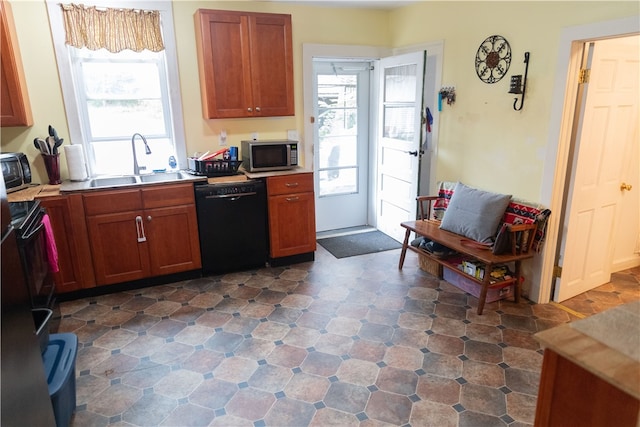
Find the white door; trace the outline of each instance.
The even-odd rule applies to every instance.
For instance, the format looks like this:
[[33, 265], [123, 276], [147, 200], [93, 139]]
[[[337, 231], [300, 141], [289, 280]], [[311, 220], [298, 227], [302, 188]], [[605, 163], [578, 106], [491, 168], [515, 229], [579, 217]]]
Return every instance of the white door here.
[[376, 196], [377, 228], [400, 242], [404, 239], [404, 230], [399, 223], [416, 219], [416, 201], [418, 182], [419, 154], [421, 147], [421, 130], [423, 101], [424, 69], [426, 52], [422, 51], [380, 60], [380, 110], [379, 114], [376, 183], [377, 187]]
[[[590, 81], [586, 85], [586, 94], [581, 121], [577, 128], [572, 184], [568, 196], [567, 214], [564, 238], [561, 244], [559, 264], [562, 268], [562, 276], [557, 284], [554, 300], [563, 301], [609, 281], [615, 242], [616, 221], [620, 216], [621, 197], [625, 195], [620, 186], [626, 178], [623, 173], [626, 159], [633, 153], [633, 144], [637, 144], [638, 110], [638, 65], [637, 46], [630, 54], [617, 47], [619, 39], [612, 39], [591, 44], [592, 52]], [[631, 229], [638, 233], [637, 222]]]
[[368, 167], [369, 139], [369, 110], [370, 76], [371, 64], [367, 62], [349, 62], [341, 63], [314, 60], [314, 115], [315, 119], [314, 132], [314, 157], [316, 208], [316, 231], [332, 230], [363, 225], [367, 224]]

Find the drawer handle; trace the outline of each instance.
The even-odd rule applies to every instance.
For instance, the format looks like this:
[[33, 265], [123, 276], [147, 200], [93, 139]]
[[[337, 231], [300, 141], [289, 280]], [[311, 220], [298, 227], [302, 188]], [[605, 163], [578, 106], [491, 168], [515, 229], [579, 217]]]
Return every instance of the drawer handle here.
[[296, 196], [294, 197], [288, 197], [285, 199], [289, 202], [292, 202], [300, 200], [298, 199], [300, 198]]
[[136, 222], [137, 240], [140, 244], [140, 242], [145, 242], [146, 238], [144, 229], [143, 220], [141, 216], [136, 216], [135, 220]]
[[293, 183], [286, 183], [285, 186], [290, 187], [298, 187], [299, 185], [298, 181]]

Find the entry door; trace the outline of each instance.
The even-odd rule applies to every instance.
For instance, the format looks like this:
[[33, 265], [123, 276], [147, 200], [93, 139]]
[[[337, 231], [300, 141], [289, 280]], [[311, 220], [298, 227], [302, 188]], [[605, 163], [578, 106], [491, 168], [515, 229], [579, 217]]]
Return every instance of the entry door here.
[[[581, 122], [577, 128], [575, 156], [572, 178], [573, 184], [568, 195], [566, 234], [562, 243], [559, 264], [562, 268], [562, 276], [556, 287], [555, 301], [562, 301], [608, 282], [611, 274], [616, 232], [616, 219], [620, 218], [621, 201], [627, 190], [621, 189], [621, 185], [628, 177], [624, 175], [626, 160], [637, 152], [638, 118], [638, 84], [639, 78], [637, 48], [625, 49], [620, 46], [620, 38], [592, 43], [591, 72]], [[629, 224], [630, 239], [638, 235], [637, 214], [635, 224]]]
[[314, 147], [316, 210], [316, 231], [324, 231], [359, 226], [367, 224], [368, 166], [369, 138], [369, 85], [371, 65], [367, 62], [347, 62], [343, 63], [322, 61], [314, 61], [314, 92], [315, 106]]
[[424, 69], [426, 52], [422, 51], [380, 60], [381, 71], [380, 76], [380, 105], [378, 133], [376, 210], [377, 214], [377, 228], [400, 242], [404, 239], [404, 230], [399, 223], [416, 219], [416, 200], [418, 184], [419, 156], [421, 145], [421, 131], [423, 103]]

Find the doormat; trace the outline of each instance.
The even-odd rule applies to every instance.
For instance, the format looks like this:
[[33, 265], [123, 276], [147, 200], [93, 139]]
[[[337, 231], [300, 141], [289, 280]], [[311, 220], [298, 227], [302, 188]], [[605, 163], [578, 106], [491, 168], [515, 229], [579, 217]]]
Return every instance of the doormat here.
[[320, 239], [316, 242], [337, 258], [343, 258], [360, 255], [398, 249], [402, 247], [400, 243], [382, 232], [377, 230], [369, 232], [358, 233], [347, 235]]

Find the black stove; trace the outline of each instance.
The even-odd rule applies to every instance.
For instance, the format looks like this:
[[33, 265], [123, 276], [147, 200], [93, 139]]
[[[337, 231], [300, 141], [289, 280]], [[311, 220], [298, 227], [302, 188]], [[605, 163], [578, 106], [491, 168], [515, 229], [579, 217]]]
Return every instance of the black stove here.
[[36, 200], [31, 201], [11, 202], [9, 204], [11, 218], [11, 224], [17, 232], [19, 236], [23, 236], [35, 227], [39, 225], [42, 215], [41, 216], [40, 202]]

